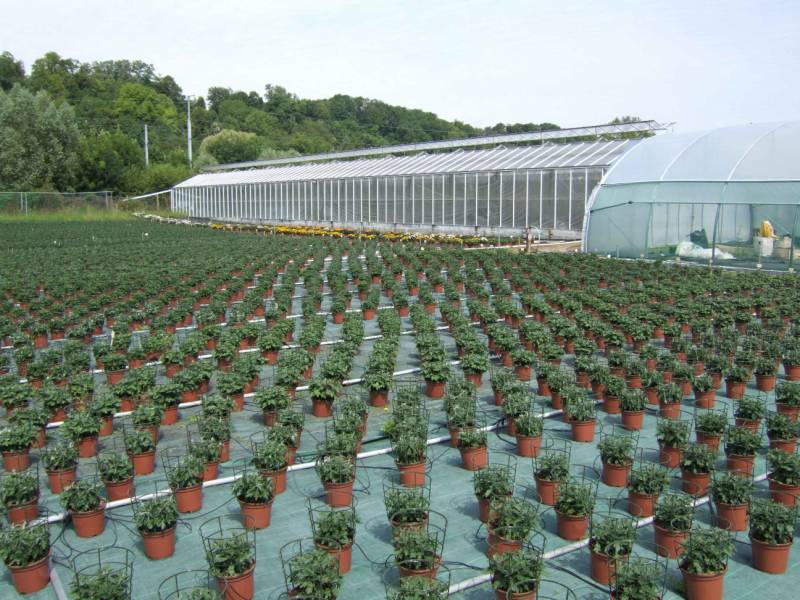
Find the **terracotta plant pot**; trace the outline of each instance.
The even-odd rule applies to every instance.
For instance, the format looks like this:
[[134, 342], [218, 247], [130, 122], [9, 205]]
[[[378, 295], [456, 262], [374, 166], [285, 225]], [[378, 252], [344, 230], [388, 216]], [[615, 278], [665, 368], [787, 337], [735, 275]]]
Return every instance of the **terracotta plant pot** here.
[[223, 595], [224, 600], [252, 600], [254, 597], [254, 576], [255, 562], [249, 569], [242, 574], [230, 577], [217, 578], [219, 590]]
[[728, 471], [744, 476], [750, 476], [753, 474], [754, 462], [755, 456], [744, 456], [729, 454], [726, 459], [726, 467]]
[[613, 582], [615, 578], [616, 568], [617, 561], [628, 561], [628, 555], [613, 558], [590, 549], [590, 573], [592, 578], [600, 584], [607, 585]]
[[710, 574], [692, 574], [681, 568], [683, 576], [685, 593], [687, 600], [723, 600], [723, 593], [724, 577], [727, 570], [720, 573]]
[[795, 406], [782, 403], [776, 403], [776, 407], [778, 412], [784, 415], [788, 418], [794, 422], [797, 422], [800, 411], [800, 406]]
[[715, 506], [717, 510], [717, 526], [722, 529], [726, 529], [732, 531], [745, 531], [748, 527], [748, 504], [733, 505], [715, 502]]
[[500, 589], [495, 589], [495, 600], [535, 600], [537, 595], [536, 589], [524, 592], [510, 592]]
[[659, 443], [659, 461], [661, 465], [669, 469], [678, 468], [683, 453], [681, 448], [666, 446]]
[[176, 531], [176, 527], [174, 526], [164, 531], [154, 532], [149, 532], [139, 531], [142, 538], [144, 553], [151, 560], [160, 560], [173, 555], [175, 549]]
[[710, 409], [714, 408], [716, 396], [716, 390], [710, 390], [701, 392], [695, 391], [695, 403], [696, 407], [703, 409]]
[[438, 382], [430, 381], [426, 381], [426, 395], [434, 399], [439, 399], [444, 396], [445, 386], [445, 381]]
[[643, 425], [644, 415], [644, 410], [640, 411], [622, 411], [622, 427], [628, 430], [641, 430]]
[[515, 374], [518, 380], [523, 381], [530, 381], [531, 377], [531, 370], [532, 370], [530, 366], [516, 366], [515, 369]]
[[21, 566], [8, 566], [16, 591], [20, 594], [28, 594], [37, 592], [47, 587], [50, 581], [49, 566], [49, 551], [47, 556], [29, 565]]
[[436, 558], [435, 565], [428, 569], [412, 569], [405, 567], [401, 564], [398, 564], [398, 570], [401, 577], [424, 577], [430, 579], [434, 579], [437, 575], [441, 560], [440, 558]]
[[112, 482], [108, 481], [104, 482], [106, 489], [106, 494], [109, 501], [114, 501], [129, 498], [134, 495], [134, 487], [133, 478], [131, 477], [126, 480], [117, 482]]
[[331, 483], [324, 483], [323, 485], [326, 495], [326, 502], [333, 507], [344, 507], [351, 506], [352, 502], [354, 480], [346, 483], [337, 484]]
[[524, 457], [538, 457], [541, 445], [542, 436], [525, 436], [517, 435], [516, 439], [517, 447], [517, 455]]
[[349, 572], [352, 566], [352, 541], [348, 544], [341, 547], [328, 547], [321, 544], [315, 543], [316, 547], [323, 550], [333, 557], [337, 561], [339, 574], [343, 575]]
[[202, 484], [196, 484], [196, 485], [175, 490], [174, 495], [179, 513], [192, 513], [201, 509], [203, 497], [202, 492]]
[[332, 410], [333, 402], [321, 400], [316, 398], [312, 398], [312, 413], [315, 417], [322, 418], [327, 418], [332, 416]]
[[135, 475], [147, 475], [153, 473], [155, 465], [155, 449], [148, 452], [144, 452], [139, 454], [132, 454], [130, 455]]
[[661, 526], [657, 523], [654, 523], [656, 553], [660, 556], [671, 559], [675, 559], [683, 553], [683, 545], [688, 537], [688, 531], [680, 531], [667, 529]]
[[540, 503], [550, 506], [554, 506], [559, 497], [559, 486], [561, 482], [556, 482], [538, 478], [540, 477], [535, 477], [537, 491]]
[[425, 462], [422, 462], [405, 465], [397, 465], [402, 485], [406, 487], [418, 487], [424, 485], [425, 475]]
[[75, 532], [78, 537], [85, 538], [94, 537], [101, 534], [104, 530], [105, 526], [105, 501], [103, 501], [100, 507], [93, 511], [78, 513], [70, 512], [70, 517], [72, 521]]
[[735, 425], [738, 427], [743, 427], [748, 429], [754, 433], [758, 433], [760, 423], [760, 419], [746, 419], [739, 417], [735, 417]]
[[744, 394], [747, 385], [743, 382], [734, 382], [726, 380], [726, 397], [731, 399], [738, 400], [742, 398]]
[[370, 405], [374, 407], [385, 407], [388, 403], [388, 397], [389, 393], [388, 390], [371, 390], [369, 398]]
[[557, 524], [557, 534], [562, 538], [571, 541], [576, 541], [584, 538], [587, 532], [589, 521], [589, 516], [574, 516], [563, 514], [556, 510]]
[[469, 471], [475, 471], [480, 470], [486, 467], [488, 463], [488, 449], [485, 447], [469, 448], [460, 448], [463, 468]]
[[659, 413], [662, 418], [670, 419], [673, 420], [678, 419], [680, 415], [681, 403], [659, 403]]
[[631, 467], [630, 463], [623, 465], [608, 464], [604, 462], [602, 472], [602, 480], [604, 484], [608, 486], [621, 488], [627, 486], [628, 477]]
[[713, 452], [718, 453], [721, 439], [721, 435], [712, 435], [705, 433], [701, 431], [696, 431], [696, 438], [698, 443], [705, 445]]
[[272, 501], [263, 503], [250, 503], [239, 500], [240, 510], [243, 520], [243, 525], [248, 528], [259, 529], [267, 528], [270, 524], [271, 520], [271, 515]]
[[28, 503], [7, 508], [7, 517], [10, 523], [18, 524], [36, 519], [38, 515], [38, 496]]
[[568, 421], [572, 430], [572, 437], [573, 441], [583, 443], [591, 442], [594, 440], [595, 420], [593, 419], [588, 421], [576, 421], [570, 420]]
[[770, 439], [769, 444], [769, 449], [778, 449], [788, 453], [792, 454], [796, 451], [797, 443], [797, 437], [789, 440], [784, 440]]
[[518, 540], [514, 540], [505, 538], [490, 526], [488, 528], [488, 540], [487, 557], [491, 559], [498, 554], [502, 554], [518, 552], [522, 546], [522, 542]]
[[618, 397], [612, 396], [606, 394], [603, 399], [602, 404], [602, 410], [608, 414], [620, 414], [620, 401]]
[[2, 452], [3, 463], [5, 471], [25, 471], [30, 465], [29, 450], [27, 449], [21, 452]]
[[707, 495], [709, 486], [710, 477], [710, 473], [693, 473], [683, 470], [682, 473], [682, 490], [688, 494], [697, 497]]
[[783, 504], [788, 507], [792, 507], [796, 506], [798, 497], [800, 497], [800, 486], [787, 485], [774, 480], [770, 477], [768, 477], [768, 481], [771, 499], [776, 502]]
[[759, 391], [764, 392], [771, 392], [775, 388], [776, 380], [776, 375], [760, 375], [756, 374], [756, 386]]
[[178, 420], [178, 409], [177, 405], [172, 405], [165, 408], [160, 424], [164, 426], [174, 425]]
[[275, 493], [276, 495], [285, 492], [287, 488], [287, 467], [285, 467], [278, 471], [260, 471], [261, 476], [272, 479]]
[[106, 437], [112, 435], [114, 430], [113, 422], [113, 418], [109, 416], [110, 417], [103, 417], [101, 423], [101, 427], [98, 433], [98, 437]]
[[654, 508], [658, 500], [658, 495], [654, 495], [642, 494], [628, 490], [628, 512], [632, 515], [640, 518], [653, 516], [654, 512]]
[[786, 378], [790, 381], [795, 381], [800, 380], [800, 365], [788, 365], [784, 362], [784, 369], [786, 374]]
[[211, 462], [209, 463], [205, 463], [203, 473], [203, 482], [210, 481], [217, 479], [218, 475], [219, 466], [219, 462]]
[[47, 471], [49, 485], [50, 489], [53, 494], [59, 494], [67, 487], [75, 481], [77, 469], [75, 468], [61, 471]]
[[97, 453], [97, 436], [91, 436], [80, 439], [77, 445], [78, 451], [79, 458], [87, 458], [94, 457]]
[[[774, 574], [781, 574], [786, 572], [792, 543], [778, 544], [767, 544], [757, 539], [750, 535], [752, 559], [754, 568], [767, 573]], [[787, 597], [791, 595], [787, 593]]]
[[473, 384], [477, 388], [481, 387], [482, 381], [482, 373], [473, 373], [465, 373], [465, 379]]

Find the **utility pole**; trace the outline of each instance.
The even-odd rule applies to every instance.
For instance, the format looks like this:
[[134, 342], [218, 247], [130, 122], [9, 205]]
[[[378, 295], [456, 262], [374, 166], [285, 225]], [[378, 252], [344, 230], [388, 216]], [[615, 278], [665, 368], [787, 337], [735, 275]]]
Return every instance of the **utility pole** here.
[[149, 149], [148, 130], [148, 126], [146, 122], [144, 125], [144, 147], [145, 163], [146, 167], [149, 167]]
[[191, 169], [192, 165], [193, 159], [192, 150], [192, 140], [191, 117], [191, 106], [190, 104], [192, 96], [187, 96], [187, 146], [188, 162]]

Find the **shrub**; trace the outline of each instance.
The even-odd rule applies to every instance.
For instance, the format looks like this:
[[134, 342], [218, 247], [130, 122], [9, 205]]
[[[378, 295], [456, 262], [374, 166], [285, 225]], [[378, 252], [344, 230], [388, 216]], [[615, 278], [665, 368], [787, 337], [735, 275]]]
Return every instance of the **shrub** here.
[[6, 528], [0, 529], [0, 558], [8, 567], [23, 567], [36, 562], [46, 557], [50, 551], [49, 529], [46, 525], [28, 522], [20, 524], [11, 524]]
[[607, 517], [597, 523], [593, 523], [590, 544], [591, 549], [596, 553], [615, 558], [630, 555], [636, 536], [636, 530], [633, 520], [622, 517]]
[[761, 439], [759, 435], [744, 427], [732, 427], [728, 429], [726, 436], [726, 453], [730, 455], [745, 456], [754, 456], [757, 449], [761, 447]]
[[288, 561], [289, 582], [296, 595], [301, 596], [318, 598], [322, 600], [335, 600], [341, 587], [342, 577], [339, 573], [338, 561], [324, 550], [316, 549], [311, 551], [301, 553], [294, 556]]
[[522, 498], [502, 496], [492, 498], [490, 516], [490, 525], [502, 538], [518, 541], [524, 540], [539, 523], [537, 506]]
[[777, 449], [768, 451], [767, 460], [769, 467], [769, 474], [770, 478], [784, 485], [800, 486], [800, 455], [793, 453], [787, 453]]
[[7, 508], [11, 508], [27, 504], [37, 499], [39, 495], [39, 489], [38, 480], [34, 473], [30, 471], [14, 472], [6, 473], [0, 480], [0, 503]]
[[722, 572], [726, 570], [729, 557], [733, 554], [734, 548], [732, 534], [726, 530], [714, 528], [694, 529], [684, 545], [684, 552], [680, 561], [681, 568], [692, 574], [710, 574]]
[[211, 574], [217, 577], [231, 577], [243, 574], [250, 568], [254, 561], [253, 552], [247, 533], [238, 533], [227, 537], [206, 539], [206, 557]]
[[628, 481], [628, 489], [633, 492], [640, 494], [652, 496], [659, 495], [666, 489], [669, 484], [669, 474], [667, 470], [656, 464], [647, 463], [638, 468], [631, 470]]
[[94, 511], [101, 507], [104, 501], [101, 495], [101, 487], [99, 483], [91, 480], [82, 479], [74, 482], [62, 492], [60, 499], [61, 503], [66, 510], [76, 513], [82, 513]]
[[615, 572], [613, 597], [617, 600], [659, 600], [661, 597], [663, 572], [659, 568], [657, 563], [636, 557], [629, 561], [618, 564]]
[[749, 512], [750, 534], [753, 538], [768, 544], [785, 544], [793, 542], [796, 517], [795, 511], [786, 505], [766, 499], [755, 499], [750, 503]]
[[240, 501], [253, 504], [260, 503], [270, 503], [274, 498], [274, 484], [272, 479], [267, 477], [262, 477], [259, 473], [251, 472], [246, 472], [238, 479], [234, 483], [232, 490], [235, 497]]
[[685, 421], [666, 419], [660, 419], [657, 424], [657, 440], [663, 445], [667, 447], [683, 449], [687, 447], [689, 438], [689, 423]]
[[566, 480], [569, 474], [569, 459], [567, 455], [559, 452], [549, 454], [545, 454], [537, 459], [535, 465], [536, 470], [535, 474], [540, 479], [553, 482], [561, 482]]
[[107, 452], [100, 455], [97, 462], [98, 470], [102, 478], [106, 482], [123, 482], [133, 477], [133, 465], [128, 455], [114, 452]]
[[387, 516], [393, 524], [410, 523], [421, 523], [426, 519], [430, 508], [430, 501], [424, 494], [423, 490], [419, 488], [390, 488], [385, 491], [384, 499]]
[[746, 477], [743, 477], [731, 472], [725, 472], [716, 475], [713, 479], [711, 485], [711, 492], [714, 502], [731, 505], [740, 505], [748, 503], [754, 488], [752, 480]]
[[77, 468], [78, 462], [78, 454], [77, 450], [73, 444], [62, 441], [49, 446], [42, 450], [41, 457], [45, 470], [49, 472], [56, 471], [62, 471]]
[[635, 441], [633, 437], [626, 435], [605, 435], [599, 443], [598, 448], [602, 461], [607, 464], [616, 465], [620, 466], [630, 464], [633, 459], [633, 455], [635, 448]]
[[170, 529], [176, 525], [179, 517], [175, 501], [171, 494], [162, 494], [138, 503], [134, 512], [134, 523], [139, 531], [148, 533], [165, 531]]
[[568, 516], [585, 517], [591, 515], [595, 502], [592, 486], [589, 484], [585, 484], [570, 480], [561, 485], [559, 492], [559, 497], [555, 505], [555, 509], [559, 512]]
[[540, 554], [526, 549], [517, 552], [505, 553], [495, 553], [489, 562], [489, 570], [492, 576], [492, 585], [495, 590], [502, 590], [510, 594], [521, 593], [536, 590], [543, 571], [543, 561]]
[[692, 444], [686, 448], [681, 459], [680, 464], [681, 468], [686, 471], [694, 474], [709, 473], [714, 470], [716, 459], [715, 455], [706, 445], [700, 444]]

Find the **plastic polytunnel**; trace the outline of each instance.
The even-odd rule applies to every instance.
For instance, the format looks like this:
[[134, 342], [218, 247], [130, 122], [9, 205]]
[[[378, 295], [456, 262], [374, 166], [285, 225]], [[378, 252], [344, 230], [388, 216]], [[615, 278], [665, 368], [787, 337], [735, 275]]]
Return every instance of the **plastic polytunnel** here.
[[667, 134], [650, 138], [634, 146], [611, 167], [589, 201], [584, 222], [584, 249], [589, 252], [635, 258], [675, 257], [736, 266], [761, 265], [766, 268], [790, 268], [797, 258], [796, 242], [800, 231], [800, 121], [743, 125], [692, 133]]

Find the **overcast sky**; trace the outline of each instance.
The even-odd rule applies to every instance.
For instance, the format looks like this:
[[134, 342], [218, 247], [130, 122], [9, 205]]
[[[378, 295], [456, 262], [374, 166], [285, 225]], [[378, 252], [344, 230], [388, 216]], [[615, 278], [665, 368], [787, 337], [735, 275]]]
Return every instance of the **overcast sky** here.
[[678, 131], [740, 123], [800, 118], [800, 0], [745, 1], [733, 0], [563, 0], [559, 1], [515, 0], [189, 0], [4, 0], [0, 45], [29, 65], [48, 50], [83, 61], [137, 58], [153, 64], [159, 73], [172, 75], [188, 94], [203, 95], [211, 85], [263, 92], [266, 82], [281, 85], [304, 98], [322, 98], [341, 92], [432, 111], [446, 118], [483, 126], [501, 122], [554, 122], [564, 127], [607, 122], [616, 115], [631, 114], [677, 124]]

